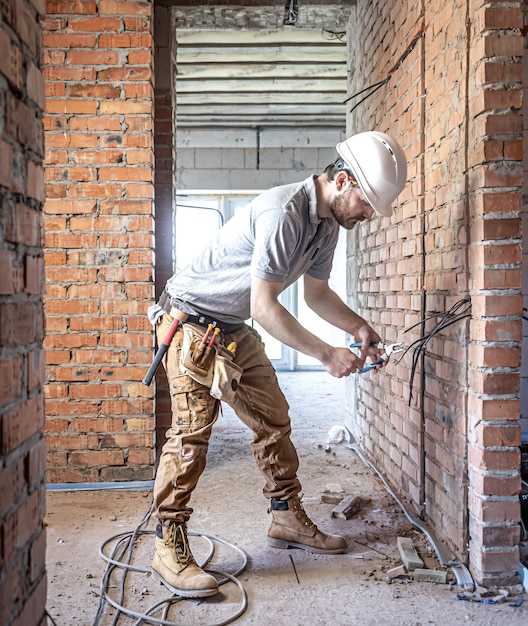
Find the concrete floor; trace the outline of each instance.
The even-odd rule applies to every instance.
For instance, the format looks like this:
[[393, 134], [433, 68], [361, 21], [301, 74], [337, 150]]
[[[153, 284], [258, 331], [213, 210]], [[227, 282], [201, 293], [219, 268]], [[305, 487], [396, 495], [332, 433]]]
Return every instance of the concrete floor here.
[[[237, 580], [222, 585], [220, 593], [206, 600], [188, 600], [174, 604], [166, 617], [156, 613], [157, 623], [196, 625], [228, 624], [239, 613], [236, 624], [305, 626], [310, 625], [449, 625], [460, 624], [524, 626], [528, 623], [528, 602], [515, 607], [512, 599], [498, 605], [456, 600], [461, 590], [450, 571], [448, 584], [417, 583], [411, 579], [386, 581], [386, 571], [402, 563], [396, 544], [398, 534], [411, 538], [428, 568], [442, 568], [424, 535], [413, 528], [378, 479], [344, 443], [333, 445], [330, 453], [325, 451], [329, 428], [344, 424], [344, 381], [334, 379], [324, 372], [279, 373], [280, 380], [291, 406], [293, 437], [301, 459], [300, 477], [303, 484], [305, 508], [322, 529], [346, 535], [350, 547], [345, 554], [334, 556], [315, 555], [299, 550], [276, 550], [266, 545], [267, 503], [261, 492], [262, 480], [254, 465], [249, 445], [252, 436], [231, 411], [226, 408], [214, 430], [210, 448], [208, 465], [191, 503], [195, 510], [189, 529], [220, 538], [209, 569], [233, 573], [243, 564], [238, 548], [248, 556], [247, 565]], [[48, 612], [57, 626], [78, 626], [146, 623], [122, 614], [115, 620], [115, 611], [107, 601], [98, 609], [105, 564], [98, 551], [105, 540], [134, 530], [149, 510], [151, 493], [147, 491], [96, 490], [47, 492], [47, 524]], [[148, 575], [153, 547], [151, 523], [135, 542], [131, 561], [138, 571], [128, 571], [120, 598], [123, 569], [115, 569], [105, 590], [111, 600], [139, 615], [171, 595]], [[348, 521], [331, 517], [334, 505], [321, 502], [321, 494], [338, 484], [346, 494], [358, 494], [365, 499], [361, 511]], [[205, 538], [191, 537], [195, 557], [202, 558], [208, 549]], [[104, 548], [108, 556], [117, 539]]]

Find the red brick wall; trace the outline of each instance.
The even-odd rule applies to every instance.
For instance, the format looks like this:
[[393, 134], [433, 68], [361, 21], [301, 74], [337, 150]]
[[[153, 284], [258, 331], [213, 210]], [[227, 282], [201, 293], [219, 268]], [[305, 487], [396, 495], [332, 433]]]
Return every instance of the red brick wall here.
[[[522, 47], [520, 3], [490, 7], [482, 3], [446, 2], [415, 3], [398, 1], [377, 4], [359, 0], [350, 31], [366, 33], [359, 44], [351, 37], [354, 73], [350, 89], [351, 94], [392, 74], [391, 81], [348, 116], [351, 130], [379, 129], [398, 136], [409, 158], [409, 184], [392, 219], [366, 225], [356, 238], [359, 249], [357, 296], [365, 314], [386, 339], [413, 341], [419, 337], [420, 327], [402, 332], [426, 316], [441, 315], [462, 297], [471, 296], [472, 316], [449, 327], [428, 344], [425, 359], [418, 362], [413, 398], [408, 407], [411, 353], [398, 365], [392, 363], [381, 377], [361, 379], [358, 390], [363, 444], [368, 454], [462, 560], [468, 563], [475, 578], [485, 584], [506, 584], [517, 579], [519, 529], [519, 451], [520, 435], [518, 405], [522, 299], [520, 294], [521, 276], [520, 218], [522, 174], [521, 60]], [[411, 48], [410, 44], [422, 31], [424, 36]]]
[[152, 390], [140, 384], [152, 357], [153, 333], [145, 314], [154, 297], [153, 278], [154, 247], [153, 194], [153, 88], [152, 3], [136, 0], [48, 0], [44, 30], [46, 93], [46, 198], [45, 211], [46, 243], [47, 403], [48, 476], [51, 482], [139, 480], [152, 478], [154, 424]]
[[43, 299], [44, 279], [43, 241], [44, 233], [42, 214], [44, 196], [42, 111], [44, 107], [44, 82], [42, 74], [42, 37], [39, 23], [45, 10], [44, 2], [36, 0], [0, 2], [0, 620], [3, 625], [43, 624], [46, 599], [44, 508], [45, 487], [44, 478], [46, 447], [42, 432], [44, 424], [44, 355], [43, 351], [44, 319]]

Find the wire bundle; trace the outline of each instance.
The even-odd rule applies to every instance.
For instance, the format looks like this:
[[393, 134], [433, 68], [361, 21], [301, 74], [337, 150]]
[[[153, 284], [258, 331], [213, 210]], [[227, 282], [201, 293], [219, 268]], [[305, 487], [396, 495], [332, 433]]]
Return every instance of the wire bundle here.
[[414, 48], [419, 40], [425, 35], [423, 31], [420, 31], [413, 39], [408, 47], [399, 58], [396, 63], [385, 78], [375, 83], [370, 85], [346, 98], [344, 104], [366, 92], [369, 92], [350, 109], [349, 113], [351, 113], [384, 85], [390, 81], [393, 75]]
[[456, 302], [447, 312], [446, 311], [432, 329], [426, 333], [424, 331], [425, 325], [429, 320], [437, 318], [440, 314], [436, 314], [426, 318], [403, 331], [408, 332], [417, 326], [422, 324], [422, 336], [407, 347], [396, 362], [398, 364], [411, 349], [413, 351], [410, 377], [409, 382], [409, 396], [408, 405], [410, 406], [412, 399], [412, 394], [414, 379], [420, 356], [424, 353], [428, 344], [435, 335], [449, 326], [471, 315], [471, 302], [470, 297], [466, 297]]
[[[140, 626], [144, 624], [154, 624], [166, 626], [179, 626], [168, 618], [170, 607], [186, 598], [173, 595], [158, 602], [142, 613], [133, 610], [125, 606], [125, 592], [128, 572], [135, 572], [148, 575], [151, 570], [137, 567], [132, 564], [133, 552], [139, 538], [144, 535], [153, 535], [155, 531], [147, 529], [151, 511], [149, 509], [142, 521], [134, 530], [112, 536], [104, 541], [99, 550], [99, 555], [107, 563], [103, 576], [100, 590], [99, 603], [93, 626], [99, 626], [103, 617], [106, 603], [117, 609], [112, 622], [112, 626], [116, 626], [123, 615], [135, 619], [134, 626]], [[207, 569], [209, 573], [217, 575], [219, 586], [231, 581], [239, 588], [242, 598], [240, 608], [235, 614], [220, 622], [216, 626], [227, 625], [240, 617], [247, 610], [247, 595], [241, 583], [237, 578], [246, 568], [248, 563], [248, 557], [241, 549], [213, 535], [188, 531], [189, 536], [198, 536], [204, 538], [209, 546], [208, 552], [199, 566], [204, 569], [211, 561], [215, 551], [214, 542], [220, 543], [232, 549], [242, 557], [242, 565], [232, 574]], [[111, 574], [118, 568], [122, 573], [119, 589], [118, 599], [114, 600], [109, 594]], [[110, 543], [115, 543], [108, 556], [105, 550]], [[161, 617], [154, 616], [161, 613]]]

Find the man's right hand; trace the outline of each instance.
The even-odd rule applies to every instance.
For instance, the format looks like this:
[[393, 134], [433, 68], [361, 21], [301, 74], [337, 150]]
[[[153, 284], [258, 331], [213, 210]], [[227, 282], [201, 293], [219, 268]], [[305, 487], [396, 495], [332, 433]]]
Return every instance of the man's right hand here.
[[321, 362], [327, 371], [333, 376], [337, 378], [341, 378], [355, 373], [364, 366], [364, 360], [358, 356], [348, 348], [337, 347], [330, 347], [327, 354]]

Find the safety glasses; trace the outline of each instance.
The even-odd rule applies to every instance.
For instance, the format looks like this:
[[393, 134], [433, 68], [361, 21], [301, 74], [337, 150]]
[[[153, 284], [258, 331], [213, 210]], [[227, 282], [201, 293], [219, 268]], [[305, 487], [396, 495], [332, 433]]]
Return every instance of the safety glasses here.
[[360, 196], [360, 200], [366, 207], [370, 207], [371, 205], [364, 193], [361, 189], [357, 180], [352, 176], [348, 175], [348, 179], [351, 183], [352, 187], [357, 188], [358, 188], [360, 193], [359, 198]]

